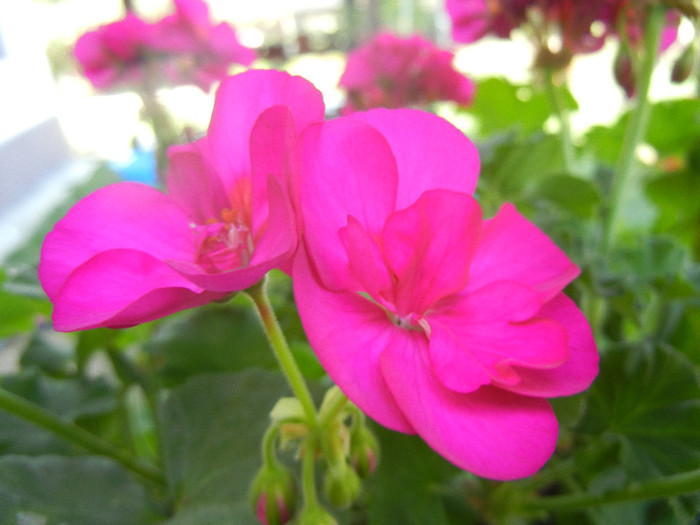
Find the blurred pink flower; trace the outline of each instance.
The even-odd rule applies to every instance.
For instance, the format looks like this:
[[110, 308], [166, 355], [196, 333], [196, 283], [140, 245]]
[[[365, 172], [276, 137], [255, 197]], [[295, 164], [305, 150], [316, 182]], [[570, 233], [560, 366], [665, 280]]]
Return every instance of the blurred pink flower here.
[[213, 83], [226, 77], [230, 66], [234, 64], [250, 65], [255, 57], [254, 51], [241, 45], [237, 39], [233, 28], [225, 22], [214, 24], [210, 19], [208, 5], [202, 0], [175, 0], [175, 12], [154, 23], [146, 22], [129, 12], [124, 19], [100, 27], [81, 36], [76, 43], [75, 54], [87, 78], [100, 90], [119, 85], [145, 83], [147, 74], [168, 80], [173, 85], [194, 84], [207, 91]]
[[506, 480], [529, 476], [538, 470], [553, 453], [559, 425], [546, 398], [574, 394], [587, 388], [598, 372], [598, 357], [591, 331], [581, 311], [561, 292], [580, 270], [539, 230], [507, 203], [491, 220], [483, 220], [480, 206], [472, 196], [480, 167], [476, 148], [460, 131], [434, 115], [413, 110], [385, 110], [379, 109], [311, 126], [301, 135], [301, 205], [304, 227], [304, 247], [295, 258], [293, 276], [296, 301], [309, 340], [327, 372], [349, 398], [376, 421], [392, 429], [420, 436], [434, 449], [456, 465], [483, 477]]
[[133, 325], [222, 298], [256, 283], [269, 269], [289, 265], [297, 244], [298, 229], [293, 207], [298, 173], [297, 133], [307, 125], [324, 119], [323, 96], [306, 80], [280, 72], [252, 70], [224, 80], [218, 89], [208, 134], [195, 143], [171, 148], [167, 194], [143, 184], [124, 182], [105, 187], [80, 200], [44, 239], [38, 276], [54, 307], [54, 327], [61, 331]]
[[471, 102], [474, 92], [474, 85], [469, 79], [454, 69], [452, 63], [454, 56], [451, 52], [439, 49], [433, 43], [418, 35], [407, 38], [402, 38], [387, 32], [378, 34], [368, 43], [352, 52], [348, 58], [346, 68], [338, 84], [347, 91], [347, 102], [343, 112], [347, 113], [379, 107], [395, 108], [424, 105], [437, 100], [451, 100], [463, 105]]
[[446, 0], [446, 9], [452, 20], [452, 31], [453, 39], [458, 42], [471, 43], [479, 40], [489, 34], [508, 39], [512, 30], [521, 25], [526, 20], [526, 8], [537, 0]]
[[113, 86], [118, 83], [140, 82], [143, 77], [143, 53], [148, 45], [151, 26], [133, 14], [129, 13], [122, 19], [84, 34], [78, 39], [75, 45], [75, 56], [80, 63], [84, 74], [96, 88], [105, 89]]
[[230, 65], [236, 63], [249, 66], [255, 58], [255, 51], [240, 44], [232, 27], [224, 22], [213, 24], [210, 19], [208, 6], [203, 0], [174, 0], [176, 11], [155, 24], [153, 30], [152, 49], [172, 58], [167, 63], [165, 73], [173, 84], [192, 83], [207, 91], [213, 83], [226, 76]]

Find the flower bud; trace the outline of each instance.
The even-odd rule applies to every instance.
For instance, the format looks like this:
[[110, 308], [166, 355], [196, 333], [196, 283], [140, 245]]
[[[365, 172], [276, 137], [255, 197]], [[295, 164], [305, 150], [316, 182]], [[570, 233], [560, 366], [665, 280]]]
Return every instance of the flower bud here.
[[360, 492], [361, 484], [358, 474], [344, 462], [339, 462], [328, 468], [324, 481], [324, 492], [329, 502], [338, 507], [342, 508], [347, 507], [356, 499]]
[[359, 429], [354, 431], [351, 438], [350, 451], [350, 463], [352, 467], [361, 479], [367, 478], [376, 468], [379, 456], [379, 445], [374, 435], [365, 426], [361, 426]]
[[282, 525], [290, 521], [295, 509], [296, 497], [296, 486], [293, 476], [283, 467], [279, 465], [264, 465], [257, 474], [251, 486], [249, 497], [249, 503], [252, 510], [261, 523], [265, 525]]
[[619, 52], [615, 58], [614, 65], [614, 77], [616, 81], [624, 91], [626, 96], [629, 98], [634, 98], [636, 91], [636, 81], [632, 65], [631, 57], [627, 54], [623, 52]]
[[674, 64], [672, 68], [671, 77], [672, 82], [677, 83], [683, 83], [690, 75], [695, 65], [696, 57], [695, 46], [691, 43], [684, 51]]

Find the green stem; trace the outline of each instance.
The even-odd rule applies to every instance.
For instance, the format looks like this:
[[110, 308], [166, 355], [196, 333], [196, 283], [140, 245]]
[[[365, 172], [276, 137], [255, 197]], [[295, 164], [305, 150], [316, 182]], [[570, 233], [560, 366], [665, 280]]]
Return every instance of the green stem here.
[[619, 218], [622, 201], [627, 190], [628, 180], [634, 167], [636, 150], [646, 133], [650, 103], [648, 95], [653, 71], [655, 66], [661, 34], [665, 19], [666, 8], [661, 5], [654, 5], [649, 8], [645, 33], [644, 49], [640, 66], [636, 71], [637, 75], [636, 104], [632, 112], [626, 129], [620, 154], [611, 186], [609, 206], [604, 233], [604, 242], [606, 249], [614, 241], [619, 229]]
[[315, 471], [315, 457], [316, 439], [313, 432], [306, 441], [305, 444], [302, 466], [302, 488], [304, 496], [304, 505], [308, 508], [319, 506], [318, 496], [316, 492]]
[[700, 489], [700, 468], [692, 471], [642, 483], [634, 483], [622, 489], [599, 494], [582, 493], [542, 498], [521, 503], [523, 510], [532, 511], [558, 511], [571, 510], [619, 502], [663, 498], [696, 492]]
[[40, 407], [0, 387], [0, 408], [20, 418], [43, 428], [77, 445], [97, 454], [109, 457], [119, 462], [126, 468], [135, 473], [160, 485], [165, 485], [165, 479], [162, 472], [155, 466], [142, 460], [134, 458], [123, 451], [115, 448], [109, 443], [79, 427], [64, 421]]
[[561, 90], [554, 80], [554, 73], [551, 68], [542, 67], [545, 85], [552, 108], [557, 117], [560, 124], [559, 136], [565, 170], [569, 174], [573, 173], [575, 169], [575, 155], [573, 143], [569, 115], [562, 96]]
[[317, 418], [315, 406], [305, 381], [290, 350], [270, 303], [265, 289], [266, 279], [264, 279], [244, 292], [252, 299], [255, 306], [267, 338], [289, 383], [292, 390], [302, 405], [309, 426], [312, 433], [317, 427]]
[[346, 406], [349, 400], [337, 386], [334, 386], [325, 400], [319, 412], [319, 426], [323, 428], [337, 417], [337, 416]]

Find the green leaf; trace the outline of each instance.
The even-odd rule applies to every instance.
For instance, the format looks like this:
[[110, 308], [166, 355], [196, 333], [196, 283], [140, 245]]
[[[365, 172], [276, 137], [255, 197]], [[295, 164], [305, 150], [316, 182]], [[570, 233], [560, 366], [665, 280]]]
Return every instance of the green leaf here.
[[127, 524], [142, 525], [161, 523], [163, 518], [148, 499], [143, 488], [135, 482], [117, 465], [108, 459], [96, 457], [75, 457], [45, 456], [37, 457], [8, 456], [0, 458], [0, 523], [6, 524], [23, 523], [39, 523], [45, 525], [123, 525]]
[[[279, 398], [289, 395], [287, 383], [279, 373], [250, 369], [236, 373], [200, 375], [175, 388], [162, 406], [160, 416], [161, 428], [167, 429], [163, 436], [163, 456], [165, 470], [178, 510], [192, 516], [210, 513], [228, 517], [219, 523], [248, 523], [238, 520], [241, 514], [234, 509], [247, 508], [247, 495], [249, 486], [262, 462], [260, 451], [262, 436], [269, 423], [269, 413]], [[194, 518], [185, 520], [177, 518], [172, 523], [195, 523]]]
[[418, 436], [409, 436], [374, 426], [373, 430], [380, 441], [381, 453], [380, 461], [376, 472], [365, 481], [363, 490], [367, 496], [369, 522], [373, 525], [393, 525], [399, 523], [409, 525], [441, 525], [450, 523], [443, 496], [437, 488], [460, 471], [434, 452]]
[[685, 152], [695, 143], [700, 135], [700, 101], [696, 98], [663, 101], [652, 105], [649, 120], [649, 125], [646, 136], [646, 141], [651, 145], [662, 155]]
[[560, 209], [582, 218], [590, 218], [596, 214], [600, 205], [600, 195], [596, 187], [590, 182], [580, 178], [566, 175], [556, 175], [543, 179], [538, 185], [534, 196], [544, 199]]
[[252, 308], [226, 304], [228, 305], [211, 305], [184, 313], [165, 320], [153, 338], [147, 343], [146, 348], [161, 365], [160, 372], [164, 385], [169, 386], [180, 384], [188, 378], [199, 374], [235, 371], [254, 366], [265, 368], [275, 368], [277, 363]]
[[[544, 92], [535, 92], [530, 85], [521, 85], [513, 84], [502, 78], [490, 78], [478, 82], [474, 103], [466, 111], [477, 119], [479, 132], [482, 137], [509, 129], [515, 129], [524, 134], [530, 133], [541, 130], [545, 122], [551, 114], [551, 107]], [[571, 94], [567, 92], [565, 96], [565, 103], [568, 109], [575, 109], [577, 105]]]
[[48, 316], [51, 310], [51, 305], [45, 298], [29, 296], [21, 294], [20, 290], [14, 291], [7, 290], [7, 279], [4, 272], [0, 267], [0, 306], [0, 338], [4, 338], [18, 333], [30, 331], [35, 325], [39, 319]]
[[671, 348], [649, 348], [642, 346], [630, 348], [618, 348], [610, 350], [603, 356], [599, 375], [590, 391], [589, 402], [581, 423], [581, 430], [588, 433], [603, 433], [619, 443], [622, 451], [621, 460], [632, 478], [637, 479], [658, 475], [679, 473], [700, 467], [700, 390], [697, 370], [683, 355]]

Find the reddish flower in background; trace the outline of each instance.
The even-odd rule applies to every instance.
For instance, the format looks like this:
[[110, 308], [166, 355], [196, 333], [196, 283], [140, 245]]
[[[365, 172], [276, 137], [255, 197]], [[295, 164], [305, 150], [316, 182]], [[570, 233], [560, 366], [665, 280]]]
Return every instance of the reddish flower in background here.
[[574, 304], [561, 291], [580, 271], [545, 235], [507, 203], [491, 220], [483, 220], [479, 204], [472, 196], [480, 165], [475, 147], [456, 129], [439, 117], [413, 110], [375, 110], [309, 127], [301, 136], [301, 207], [304, 224], [304, 247], [297, 255], [293, 272], [295, 296], [305, 331], [324, 368], [345, 394], [373, 419], [394, 430], [420, 435], [429, 445], [453, 463], [480, 476], [505, 480], [531, 475], [541, 467], [554, 451], [558, 430], [556, 419], [546, 398], [574, 394], [588, 387], [598, 371], [598, 356], [588, 323]]
[[234, 64], [250, 65], [255, 57], [255, 52], [239, 44], [232, 26], [224, 22], [215, 25], [210, 19], [208, 5], [202, 0], [175, 0], [175, 13], [155, 23], [149, 23], [128, 12], [123, 19], [84, 34], [76, 41], [75, 54], [87, 78], [99, 89], [105, 89], [120, 84], [132, 84], [144, 82], [147, 66], [149, 75], [159, 78], [167, 78], [170, 83], [176, 85], [192, 83], [207, 91], [213, 83], [226, 77], [230, 66]]
[[297, 133], [311, 123], [324, 120], [323, 96], [308, 81], [281, 72], [253, 70], [224, 80], [218, 90], [207, 136], [192, 144], [171, 148], [167, 194], [146, 185], [124, 182], [101, 188], [77, 203], [44, 239], [38, 276], [54, 307], [53, 319], [56, 330], [67, 331], [92, 328], [129, 326], [212, 301], [253, 285], [270, 269], [288, 265], [297, 245], [297, 223], [293, 211], [298, 172]]
[[378, 34], [368, 43], [352, 52], [348, 57], [346, 68], [338, 84], [347, 91], [347, 102], [343, 112], [347, 113], [379, 107], [397, 108], [412, 106], [421, 106], [437, 100], [450, 100], [462, 104], [470, 104], [474, 93], [474, 85], [469, 79], [454, 69], [452, 63], [454, 56], [451, 52], [439, 49], [433, 43], [418, 35], [407, 38], [402, 38], [387, 32]]
[[82, 67], [84, 74], [96, 88], [105, 89], [113, 86], [118, 83], [138, 82], [142, 80], [143, 74], [143, 50], [147, 47], [150, 37], [150, 26], [138, 17], [129, 13], [123, 19], [83, 34], [75, 44], [75, 55]]
[[537, 0], [446, 0], [446, 9], [452, 20], [452, 31], [453, 39], [458, 42], [471, 43], [479, 40], [485, 36], [491, 34], [501, 38], [508, 38], [512, 30], [521, 25], [526, 20], [526, 8]]
[[201, 0], [175, 0], [175, 13], [166, 17], [154, 25], [152, 44], [154, 50], [172, 58], [166, 64], [165, 72], [173, 84], [192, 83], [206, 91], [215, 82], [226, 76], [230, 65], [236, 63], [249, 66], [255, 58], [255, 52], [240, 44], [232, 27], [224, 22], [213, 24], [211, 20], [208, 5]]

